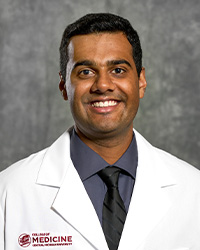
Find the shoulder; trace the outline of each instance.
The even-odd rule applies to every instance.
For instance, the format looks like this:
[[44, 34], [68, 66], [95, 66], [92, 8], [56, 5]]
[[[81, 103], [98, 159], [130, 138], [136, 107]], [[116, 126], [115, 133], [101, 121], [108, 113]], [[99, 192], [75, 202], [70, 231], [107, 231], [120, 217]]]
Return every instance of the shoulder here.
[[156, 155], [158, 156], [160, 160], [176, 178], [177, 179], [182, 180], [186, 183], [194, 185], [198, 185], [200, 188], [200, 170], [195, 167], [179, 158], [167, 152], [155, 147], [153, 147]]
[[15, 163], [10, 166], [1, 172], [0, 173], [0, 192], [4, 189], [6, 189], [10, 186], [17, 186], [14, 184], [23, 183], [35, 177], [42, 162], [46, 151], [48, 149], [44, 149], [32, 155]]
[[39, 169], [40, 169], [44, 161], [48, 154], [49, 160], [48, 164], [49, 163], [50, 165], [53, 161], [57, 167], [57, 165], [59, 165], [60, 158], [62, 158], [64, 154], [65, 155], [69, 155], [69, 153], [66, 148], [68, 148], [69, 142], [69, 132], [65, 131], [60, 137], [47, 148], [40, 151], [34, 154], [30, 155], [30, 156], [15, 163], [0, 173], [0, 191], [15, 187], [29, 185], [28, 183], [35, 183], [38, 176]]
[[145, 161], [147, 165], [150, 160], [155, 165], [157, 166], [156, 169], [167, 169], [170, 174], [177, 180], [179, 180], [182, 182], [189, 183], [193, 185], [197, 185], [200, 186], [200, 173], [199, 169], [171, 154], [150, 144], [145, 138], [136, 131], [133, 132], [135, 132], [138, 149], [138, 151], [139, 157], [149, 159]]

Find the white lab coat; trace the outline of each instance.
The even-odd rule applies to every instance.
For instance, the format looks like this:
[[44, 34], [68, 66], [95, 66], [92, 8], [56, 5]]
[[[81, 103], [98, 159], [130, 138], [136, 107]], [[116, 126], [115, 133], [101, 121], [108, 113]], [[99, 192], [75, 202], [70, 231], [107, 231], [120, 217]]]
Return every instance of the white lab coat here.
[[[69, 133], [65, 132], [52, 146], [21, 161], [8, 168], [0, 174], [0, 250], [37, 249], [44, 249], [60, 250], [64, 249], [77, 250], [109, 250], [99, 221], [93, 206], [76, 171], [70, 158], [70, 142]], [[135, 131], [138, 150], [138, 165], [135, 185], [127, 217], [118, 250], [200, 250], [200, 172], [188, 164], [150, 145], [140, 134]], [[59, 245], [62, 237], [69, 237], [68, 245]], [[24, 233], [28, 239], [22, 240]], [[25, 245], [20, 246], [21, 242]]]

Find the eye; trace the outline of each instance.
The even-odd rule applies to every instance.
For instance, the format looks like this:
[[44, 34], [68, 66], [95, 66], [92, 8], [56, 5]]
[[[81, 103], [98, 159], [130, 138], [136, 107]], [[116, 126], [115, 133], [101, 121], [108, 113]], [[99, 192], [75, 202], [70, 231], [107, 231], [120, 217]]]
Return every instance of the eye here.
[[114, 68], [116, 69], [112, 70], [112, 73], [117, 74], [121, 74], [125, 72], [125, 70], [121, 68]]
[[80, 77], [81, 76], [92, 76], [94, 74], [93, 71], [92, 71], [88, 69], [85, 69], [79, 72]]
[[95, 73], [93, 70], [89, 69], [83, 69], [78, 72], [78, 77], [81, 79], [87, 79], [92, 77], [96, 74]]

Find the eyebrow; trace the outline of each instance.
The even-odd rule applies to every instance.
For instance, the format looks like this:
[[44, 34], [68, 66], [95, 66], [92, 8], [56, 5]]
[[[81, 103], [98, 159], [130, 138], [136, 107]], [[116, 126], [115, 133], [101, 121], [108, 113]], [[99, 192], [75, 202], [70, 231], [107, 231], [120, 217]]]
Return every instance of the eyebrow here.
[[[118, 60], [113, 60], [107, 61], [107, 66], [117, 65], [121, 64], [125, 64], [129, 66], [131, 68], [132, 68], [131, 64], [126, 60], [124, 59], [120, 59]], [[80, 61], [74, 64], [76, 65], [73, 66], [73, 71], [76, 67], [81, 66], [96, 66], [96, 63], [94, 61], [86, 60], [82, 60], [84, 61]]]
[[95, 63], [89, 60], [82, 60], [84, 61], [80, 61], [74, 64], [73, 69], [74, 69], [79, 66], [91, 66], [95, 65]]
[[132, 68], [131, 64], [126, 60], [122, 59], [118, 60], [112, 60], [107, 62], [107, 65], [110, 66], [114, 65], [125, 64], [129, 66], [131, 68]]

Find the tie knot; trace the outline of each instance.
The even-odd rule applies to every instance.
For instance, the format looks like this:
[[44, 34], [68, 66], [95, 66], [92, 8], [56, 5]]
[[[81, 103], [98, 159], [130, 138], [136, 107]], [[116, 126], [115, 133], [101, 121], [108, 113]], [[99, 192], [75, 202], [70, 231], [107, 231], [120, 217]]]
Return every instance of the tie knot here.
[[119, 175], [121, 171], [122, 170], [116, 167], [107, 167], [103, 169], [104, 170], [99, 171], [99, 175], [106, 185], [108, 189], [111, 188], [115, 187], [118, 188], [118, 183]]

